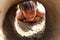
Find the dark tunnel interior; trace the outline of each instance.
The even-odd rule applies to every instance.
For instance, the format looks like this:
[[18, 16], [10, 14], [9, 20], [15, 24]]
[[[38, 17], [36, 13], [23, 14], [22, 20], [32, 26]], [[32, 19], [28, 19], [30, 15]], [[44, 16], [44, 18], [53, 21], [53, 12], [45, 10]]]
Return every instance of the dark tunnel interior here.
[[[9, 9], [8, 11], [5, 18], [4, 23], [3, 23], [3, 31], [6, 36], [7, 40], [60, 40], [59, 36], [60, 37], [60, 3], [59, 0], [57, 0], [55, 1], [55, 0], [36, 0], [42, 3], [44, 6], [46, 10], [46, 27], [44, 34], [41, 38], [26, 38], [26, 37], [21, 37], [21, 36], [18, 37], [18, 34], [14, 32], [15, 30], [13, 28], [14, 28], [13, 25], [12, 25], [13, 23], [11, 21], [14, 21], [12, 20], [10, 21], [11, 17], [8, 17], [9, 15], [12, 15], [12, 18], [14, 18], [16, 9], [15, 8], [16, 5], [15, 5]], [[13, 15], [11, 13], [13, 13]], [[14, 9], [12, 10], [12, 9]], [[13, 10], [15, 10], [13, 11]], [[9, 23], [8, 22], [9, 22]], [[9, 27], [8, 27], [9, 26]], [[7, 29], [8, 28], [8, 29]]]

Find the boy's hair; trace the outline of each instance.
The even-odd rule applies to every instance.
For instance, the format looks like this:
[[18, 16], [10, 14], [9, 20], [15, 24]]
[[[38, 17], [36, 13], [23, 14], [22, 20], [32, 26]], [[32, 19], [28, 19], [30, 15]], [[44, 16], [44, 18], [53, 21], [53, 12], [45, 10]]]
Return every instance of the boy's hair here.
[[26, 1], [27, 2], [23, 2], [22, 4], [19, 5], [21, 6], [19, 6], [21, 10], [25, 11], [29, 9], [29, 10], [33, 10], [34, 9], [36, 4], [34, 2], [30, 1]]

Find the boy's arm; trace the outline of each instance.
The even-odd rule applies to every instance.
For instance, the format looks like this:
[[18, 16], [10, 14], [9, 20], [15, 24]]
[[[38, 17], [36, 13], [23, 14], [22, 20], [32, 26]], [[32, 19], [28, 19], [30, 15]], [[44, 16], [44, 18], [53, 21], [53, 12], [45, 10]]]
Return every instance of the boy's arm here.
[[19, 8], [16, 13], [16, 18], [20, 20], [23, 20], [24, 17]]

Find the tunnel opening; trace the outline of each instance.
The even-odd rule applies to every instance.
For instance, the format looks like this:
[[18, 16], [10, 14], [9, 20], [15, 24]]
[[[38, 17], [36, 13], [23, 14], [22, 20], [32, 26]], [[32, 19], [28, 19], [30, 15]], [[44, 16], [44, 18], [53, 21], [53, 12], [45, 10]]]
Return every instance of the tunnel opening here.
[[[3, 31], [6, 36], [8, 40], [24, 40], [22, 39], [27, 40], [51, 40], [52, 37], [55, 37], [53, 35], [55, 28], [54, 30], [54, 26], [56, 22], [56, 15], [55, 15], [57, 12], [55, 6], [54, 8], [55, 4], [51, 1], [53, 0], [49, 1], [44, 1], [46, 0], [42, 1], [44, 0], [40, 1], [45, 7], [46, 9], [46, 28], [42, 38], [37, 39], [39, 38], [30, 38], [32, 39], [23, 37], [19, 36], [18, 38], [18, 35], [20, 35], [14, 32], [16, 30], [13, 30], [13, 25], [12, 27], [11, 21], [12, 21], [14, 20], [8, 21], [11, 19], [4, 18], [7, 20], [4, 20], [3, 27]], [[14, 7], [12, 7], [11, 9], [10, 9], [9, 8], [10, 14], [12, 12], [10, 10], [13, 10], [12, 9], [13, 8], [14, 8], [14, 11], [16, 11]], [[5, 22], [7, 21], [11, 22], [9, 24]], [[5, 16], [7, 17], [9, 13], [9, 12], [7, 12], [8, 14]], [[13, 16], [12, 18], [14, 18]], [[15, 14], [14, 15], [15, 17]], [[9, 25], [10, 25], [10, 26], [9, 27]], [[16, 36], [16, 34], [17, 34], [17, 35]]]

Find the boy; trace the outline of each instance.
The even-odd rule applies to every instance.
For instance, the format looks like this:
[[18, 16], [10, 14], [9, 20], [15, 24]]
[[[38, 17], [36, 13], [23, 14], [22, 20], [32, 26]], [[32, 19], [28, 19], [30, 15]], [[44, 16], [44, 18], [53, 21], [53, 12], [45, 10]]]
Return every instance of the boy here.
[[37, 22], [41, 20], [45, 15], [45, 9], [41, 3], [37, 2], [29, 1], [25, 1], [27, 2], [23, 2], [23, 3], [18, 5], [17, 8], [18, 9], [16, 13], [16, 18], [20, 20], [23, 20], [25, 22]]

